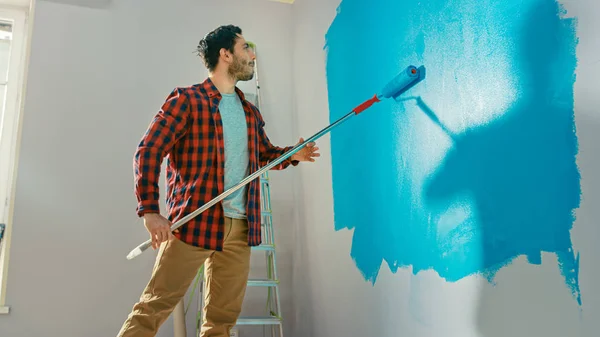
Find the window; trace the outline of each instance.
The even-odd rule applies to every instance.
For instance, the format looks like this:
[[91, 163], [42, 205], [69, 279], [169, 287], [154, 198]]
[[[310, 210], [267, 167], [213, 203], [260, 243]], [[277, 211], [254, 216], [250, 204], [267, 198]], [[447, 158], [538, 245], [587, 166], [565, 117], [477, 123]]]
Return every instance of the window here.
[[0, 243], [0, 314], [9, 312], [5, 305], [6, 286], [9, 256], [11, 224], [17, 166], [18, 143], [20, 131], [23, 92], [25, 80], [25, 71], [28, 42], [27, 8], [9, 7], [0, 7], [0, 225], [1, 236]]

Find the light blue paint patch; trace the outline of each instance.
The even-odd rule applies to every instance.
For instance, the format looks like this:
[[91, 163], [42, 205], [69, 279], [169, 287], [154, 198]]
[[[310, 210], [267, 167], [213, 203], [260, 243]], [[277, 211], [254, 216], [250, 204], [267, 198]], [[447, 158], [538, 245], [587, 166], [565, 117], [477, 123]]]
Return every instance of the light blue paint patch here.
[[407, 65], [426, 65], [427, 78], [405, 94], [403, 102], [383, 101], [331, 132], [335, 222], [335, 229], [354, 229], [351, 255], [366, 279], [374, 283], [383, 261], [395, 272], [398, 268], [412, 267], [414, 273], [431, 268], [448, 281], [455, 281], [479, 273], [492, 281], [497, 271], [519, 256], [525, 255], [530, 263], [540, 264], [542, 252], [557, 253], [564, 278], [581, 305], [578, 282], [579, 256], [574, 253], [570, 236], [575, 210], [580, 204], [580, 176], [576, 165], [577, 141], [574, 125], [573, 90], [576, 55], [575, 19], [565, 19], [562, 10], [554, 0], [484, 0], [374, 1], [344, 0], [326, 36], [328, 91], [332, 123], [375, 93]]

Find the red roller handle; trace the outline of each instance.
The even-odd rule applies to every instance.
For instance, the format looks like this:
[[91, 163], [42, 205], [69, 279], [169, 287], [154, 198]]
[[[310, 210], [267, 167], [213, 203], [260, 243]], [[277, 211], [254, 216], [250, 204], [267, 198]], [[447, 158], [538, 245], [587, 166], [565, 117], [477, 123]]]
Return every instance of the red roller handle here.
[[376, 96], [378, 95], [374, 95], [372, 98], [362, 103], [352, 110], [355, 112], [356, 116], [357, 115], [363, 111], [367, 109], [375, 103], [379, 102], [381, 100]]

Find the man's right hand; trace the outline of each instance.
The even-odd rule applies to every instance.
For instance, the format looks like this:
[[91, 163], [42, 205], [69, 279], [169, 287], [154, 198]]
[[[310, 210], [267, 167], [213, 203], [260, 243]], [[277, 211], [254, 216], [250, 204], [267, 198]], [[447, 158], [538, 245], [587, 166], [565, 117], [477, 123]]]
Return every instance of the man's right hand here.
[[172, 239], [173, 235], [170, 229], [172, 223], [164, 217], [159, 213], [148, 213], [144, 215], [144, 224], [150, 235], [152, 242], [152, 248], [157, 249], [162, 242]]

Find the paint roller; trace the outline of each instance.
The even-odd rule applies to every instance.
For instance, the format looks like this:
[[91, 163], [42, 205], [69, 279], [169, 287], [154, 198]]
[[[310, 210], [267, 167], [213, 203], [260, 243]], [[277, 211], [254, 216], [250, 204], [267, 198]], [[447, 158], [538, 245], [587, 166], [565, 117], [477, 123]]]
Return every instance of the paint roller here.
[[[383, 87], [380, 93], [365, 101], [356, 107], [350, 112], [320, 131], [315, 134], [303, 142], [298, 144], [276, 159], [252, 174], [242, 180], [193, 212], [183, 217], [171, 226], [171, 231], [175, 230], [228, 196], [234, 192], [290, 157], [311, 142], [313, 142], [352, 117], [359, 114], [383, 99], [392, 98], [397, 101], [398, 97], [424, 79], [425, 75], [425, 68], [422, 66], [418, 68], [411, 65], [397, 75]], [[129, 261], [140, 255], [151, 246], [151, 238], [144, 242], [135, 248], [126, 256]]]

